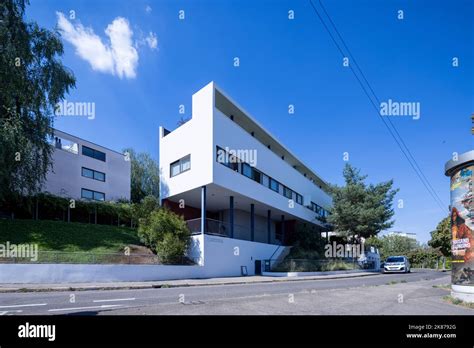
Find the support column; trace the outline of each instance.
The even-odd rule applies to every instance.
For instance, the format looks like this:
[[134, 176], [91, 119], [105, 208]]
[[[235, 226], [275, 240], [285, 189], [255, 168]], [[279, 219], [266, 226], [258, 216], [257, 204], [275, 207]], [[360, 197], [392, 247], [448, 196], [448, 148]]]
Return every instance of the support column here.
[[251, 241], [254, 241], [255, 237], [254, 235], [255, 233], [255, 209], [254, 204], [251, 204], [251, 209], [250, 213], [251, 219]]
[[281, 226], [282, 242], [281, 240], [282, 245], [284, 245], [285, 239], [285, 219], [284, 215], [281, 215]]
[[201, 233], [205, 234], [206, 218], [206, 203], [207, 205], [206, 198], [206, 193], [207, 189], [206, 186], [202, 186], [201, 191]]
[[229, 214], [230, 232], [230, 238], [234, 238], [234, 198], [235, 197], [231, 196], [230, 197], [229, 205], [230, 205], [229, 210]]
[[267, 239], [269, 244], [271, 244], [271, 210], [268, 210], [267, 213]]

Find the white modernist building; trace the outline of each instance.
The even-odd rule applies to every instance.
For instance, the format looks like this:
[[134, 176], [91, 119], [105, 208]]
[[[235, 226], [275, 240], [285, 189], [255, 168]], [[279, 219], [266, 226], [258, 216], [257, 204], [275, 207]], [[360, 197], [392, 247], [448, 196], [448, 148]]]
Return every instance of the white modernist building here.
[[[161, 204], [185, 217], [192, 232], [205, 235], [248, 242], [244, 247], [256, 251], [249, 254], [250, 260], [262, 260], [277, 256], [269, 245], [287, 245], [298, 223], [308, 224], [316, 233], [327, 231], [326, 216], [332, 200], [328, 192], [328, 184], [266, 130], [241, 107], [212, 82], [192, 96], [192, 118], [172, 132], [160, 126], [159, 147]], [[264, 255], [258, 250], [265, 250]]]
[[112, 201], [120, 199], [130, 199], [130, 186], [131, 168], [130, 163], [123, 154], [55, 129], [51, 145], [55, 148], [52, 157], [52, 168], [48, 172], [43, 190], [58, 196], [101, 201]]

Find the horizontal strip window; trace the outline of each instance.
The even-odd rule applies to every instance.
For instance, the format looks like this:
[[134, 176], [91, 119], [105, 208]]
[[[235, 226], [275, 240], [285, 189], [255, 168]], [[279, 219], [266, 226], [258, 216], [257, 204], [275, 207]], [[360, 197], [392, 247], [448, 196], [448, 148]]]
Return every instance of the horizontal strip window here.
[[313, 202], [311, 202], [311, 206], [310, 209], [315, 212], [318, 216], [320, 218], [325, 219], [329, 214], [329, 212], [320, 206]]
[[81, 198], [91, 200], [101, 201], [105, 201], [105, 193], [95, 191], [87, 189], [82, 188], [81, 191]]
[[105, 162], [106, 160], [106, 155], [105, 153], [91, 148], [83, 145], [82, 148], [82, 155], [86, 156]]
[[239, 158], [228, 153], [223, 149], [219, 147], [217, 147], [216, 156], [216, 161], [235, 171], [239, 171], [240, 160], [238, 159]]
[[191, 169], [191, 164], [190, 155], [188, 155], [170, 164], [170, 177], [174, 177], [175, 176]]
[[94, 170], [88, 168], [82, 167], [82, 176], [85, 177], [96, 180], [100, 181], [105, 182], [105, 173]]
[[218, 145], [216, 148], [216, 162], [220, 163], [225, 166], [265, 186], [289, 199], [295, 199], [298, 204], [303, 205], [303, 197], [299, 194], [280, 183], [254, 167], [235, 156], [230, 154]]

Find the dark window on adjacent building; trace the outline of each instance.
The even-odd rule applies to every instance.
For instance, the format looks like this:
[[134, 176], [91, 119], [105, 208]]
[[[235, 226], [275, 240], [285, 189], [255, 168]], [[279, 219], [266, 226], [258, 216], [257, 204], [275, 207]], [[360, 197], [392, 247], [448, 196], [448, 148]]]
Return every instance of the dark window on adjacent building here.
[[82, 148], [82, 155], [83, 155], [96, 159], [100, 160], [104, 162], [106, 161], [106, 155], [105, 153], [88, 147], [83, 145]]
[[170, 177], [172, 177], [189, 170], [191, 169], [190, 156], [191, 155], [188, 155], [170, 164]]
[[100, 201], [104, 201], [105, 199], [105, 195], [104, 193], [91, 190], [82, 188], [81, 191], [81, 198], [92, 200]]
[[82, 176], [85, 177], [100, 181], [105, 182], [105, 173], [93, 170], [88, 168], [82, 167]]
[[292, 199], [292, 195], [293, 191], [287, 187], [285, 185], [284, 187], [284, 192], [283, 192], [285, 197], [291, 199]]

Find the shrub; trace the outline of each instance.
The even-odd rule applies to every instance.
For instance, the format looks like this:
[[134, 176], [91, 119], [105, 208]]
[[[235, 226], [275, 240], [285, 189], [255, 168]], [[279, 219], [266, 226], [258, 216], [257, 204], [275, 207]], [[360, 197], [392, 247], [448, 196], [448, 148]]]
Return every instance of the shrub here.
[[134, 220], [138, 222], [142, 219], [146, 219], [151, 213], [153, 211], [159, 208], [159, 203], [157, 198], [153, 196], [149, 195], [144, 198], [138, 203], [133, 204], [132, 212], [133, 218]]
[[185, 222], [182, 217], [172, 212], [165, 208], [161, 208], [151, 212], [149, 216], [145, 219], [141, 219], [139, 225], [138, 234], [144, 244], [148, 246], [157, 253], [160, 259], [164, 263], [172, 263], [179, 262], [184, 256], [190, 242], [190, 232]]

